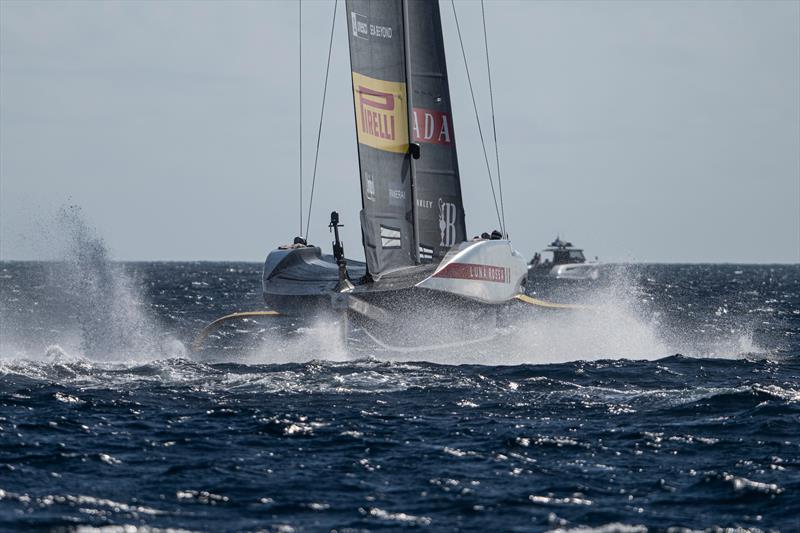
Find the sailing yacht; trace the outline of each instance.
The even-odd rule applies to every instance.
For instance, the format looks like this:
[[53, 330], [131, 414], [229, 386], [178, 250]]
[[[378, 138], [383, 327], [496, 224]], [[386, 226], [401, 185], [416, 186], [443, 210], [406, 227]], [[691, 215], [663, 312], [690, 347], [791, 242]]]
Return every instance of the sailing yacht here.
[[346, 4], [356, 135], [361, 183], [361, 209], [358, 217], [366, 262], [347, 259], [338, 233], [339, 213], [332, 213], [329, 226], [334, 235], [333, 254], [325, 254], [319, 246], [308, 246], [301, 240], [270, 252], [264, 266], [262, 284], [265, 303], [279, 313], [307, 317], [335, 314], [355, 321], [380, 343], [397, 346], [446, 343], [480, 337], [496, 324], [497, 310], [520, 294], [528, 273], [526, 262], [505, 236], [495, 233], [496, 238], [467, 240], [465, 217], [438, 1], [416, 0], [346, 0]]

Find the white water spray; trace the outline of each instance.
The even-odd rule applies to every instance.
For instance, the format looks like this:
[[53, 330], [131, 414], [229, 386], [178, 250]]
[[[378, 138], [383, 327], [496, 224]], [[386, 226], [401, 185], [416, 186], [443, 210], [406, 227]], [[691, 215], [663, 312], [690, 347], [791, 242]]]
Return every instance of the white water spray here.
[[319, 320], [309, 326], [297, 328], [288, 333], [280, 331], [280, 328], [273, 328], [263, 335], [256, 350], [247, 356], [243, 362], [267, 364], [272, 363], [299, 363], [314, 360], [345, 361], [354, 358], [342, 341], [340, 322]]
[[[583, 290], [580, 300], [586, 308], [567, 309], [525, 308], [523, 303], [517, 304], [520, 312], [510, 325], [500, 328], [496, 337], [492, 341], [439, 350], [400, 352], [378, 349], [369, 355], [382, 359], [426, 361], [443, 364], [471, 364], [504, 365], [562, 363], [580, 360], [590, 361], [608, 359], [654, 360], [677, 354], [693, 357], [720, 357], [729, 358], [752, 357], [770, 357], [765, 351], [754, 344], [746, 326], [737, 323], [731, 333], [711, 338], [702, 338], [680, 325], [670, 323], [669, 314], [663, 309], [656, 309], [652, 300], [638, 284], [631, 273], [620, 268], [609, 282], [590, 290]], [[428, 326], [434, 329], [451, 327], [453, 316], [445, 314]]]
[[[59, 332], [58, 344], [49, 344], [36, 354], [24, 349], [22, 354], [19, 347], [36, 345], [38, 339], [22, 339], [4, 338], [3, 357], [54, 358], [61, 360], [78, 357], [109, 361], [160, 359], [187, 355], [183, 345], [163, 333], [149, 312], [136, 281], [121, 264], [113, 262], [102, 238], [86, 221], [79, 206], [68, 206], [60, 209], [43, 234], [50, 242], [50, 248], [57, 251], [59, 259], [47, 264], [46, 295], [52, 297], [47, 303], [58, 308], [49, 310], [50, 316], [59, 318], [62, 324], [43, 324], [44, 331], [57, 328]], [[25, 329], [9, 327], [12, 331]]]
[[[500, 329], [495, 340], [439, 350], [398, 352], [357, 344], [365, 339], [352, 341], [349, 351], [341, 342], [338, 323], [319, 322], [309, 326], [288, 328], [284, 321], [236, 333], [245, 336], [256, 333], [257, 345], [239, 349], [224, 341], [223, 351], [214, 353], [213, 360], [252, 363], [302, 362], [316, 359], [340, 361], [366, 357], [391, 360], [414, 360], [450, 364], [540, 364], [603, 359], [655, 359], [679, 353], [699, 357], [769, 357], [767, 353], [754, 343], [748, 328], [731, 319], [731, 332], [701, 339], [686, 327], [671, 323], [666, 313], [659, 312], [630, 275], [622, 273], [613, 282], [583, 297], [592, 308], [571, 310], [536, 310]], [[48, 264], [49, 278], [44, 292], [55, 294], [53, 298], [31, 302], [29, 317], [54, 316], [58, 319], [51, 324], [44, 320], [34, 329], [11, 323], [8, 316], [1, 316], [0, 357], [64, 361], [84, 357], [102, 361], [138, 361], [188, 356], [188, 352], [178, 340], [165, 334], [147, 305], [136, 279], [121, 264], [111, 261], [108, 249], [96, 230], [87, 224], [78, 207], [61, 208], [46, 231], [51, 249], [59, 251], [60, 260]], [[454, 311], [436, 316], [426, 328], [414, 332], [417, 336], [430, 337], [433, 345], [437, 332], [451, 331], [459, 319]], [[35, 339], [25, 338], [15, 332], [34, 330], [42, 334]]]

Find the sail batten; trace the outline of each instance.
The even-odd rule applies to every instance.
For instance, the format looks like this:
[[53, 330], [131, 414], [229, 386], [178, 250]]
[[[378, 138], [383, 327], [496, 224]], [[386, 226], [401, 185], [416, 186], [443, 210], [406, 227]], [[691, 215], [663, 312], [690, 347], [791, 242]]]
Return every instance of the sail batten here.
[[424, 72], [419, 71], [415, 72], [412, 72], [412, 76], [417, 77], [426, 77], [442, 79], [447, 79], [446, 74], [439, 72]]

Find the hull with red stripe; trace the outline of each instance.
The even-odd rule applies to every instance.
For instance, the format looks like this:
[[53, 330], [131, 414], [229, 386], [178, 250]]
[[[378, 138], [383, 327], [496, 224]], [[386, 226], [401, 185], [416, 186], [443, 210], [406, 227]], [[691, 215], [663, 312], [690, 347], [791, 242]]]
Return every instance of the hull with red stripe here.
[[523, 257], [515, 251], [509, 240], [482, 240], [463, 243], [446, 256], [432, 275], [418, 283], [417, 287], [444, 292], [484, 303], [495, 304], [507, 302], [522, 291], [522, 285], [527, 276], [527, 265]]

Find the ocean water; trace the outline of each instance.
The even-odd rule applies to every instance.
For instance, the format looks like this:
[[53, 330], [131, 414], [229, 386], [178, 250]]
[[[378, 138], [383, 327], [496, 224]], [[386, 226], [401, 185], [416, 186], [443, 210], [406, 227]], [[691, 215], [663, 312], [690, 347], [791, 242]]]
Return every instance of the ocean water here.
[[233, 321], [211, 335], [201, 351], [190, 349], [196, 334], [212, 319], [231, 312], [261, 308], [259, 264], [110, 262], [102, 243], [78, 231], [71, 251], [52, 263], [0, 262], [0, 530], [370, 531], [388, 529], [605, 532], [800, 531], [800, 266], [688, 265], [636, 265], [621, 267], [616, 282], [592, 295], [594, 310], [535, 314], [501, 330], [497, 342], [434, 353], [390, 353], [368, 344], [356, 332], [345, 347], [334, 324], [301, 324], [282, 317]]

